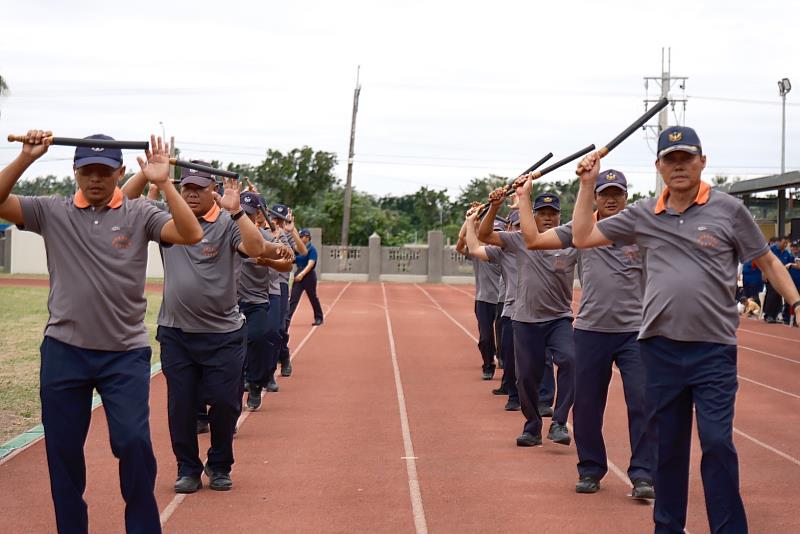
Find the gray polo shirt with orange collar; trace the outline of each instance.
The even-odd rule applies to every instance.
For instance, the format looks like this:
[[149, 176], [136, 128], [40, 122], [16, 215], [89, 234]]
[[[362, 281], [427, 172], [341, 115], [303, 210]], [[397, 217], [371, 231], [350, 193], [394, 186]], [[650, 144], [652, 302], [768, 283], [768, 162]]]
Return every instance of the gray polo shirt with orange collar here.
[[[269, 294], [271, 273], [271, 269], [267, 266], [259, 265], [255, 259], [249, 258], [243, 258], [238, 263], [239, 267], [238, 274], [238, 285], [237, 292], [239, 301], [254, 304], [263, 304], [269, 302]], [[269, 232], [259, 227], [259, 230], [265, 240], [269, 241], [273, 238]]]
[[149, 241], [160, 242], [161, 231], [171, 216], [148, 203], [145, 199], [126, 199], [118, 187], [109, 204], [102, 208], [92, 207], [80, 191], [73, 197], [19, 197], [24, 222], [21, 229], [40, 234], [44, 239], [50, 282], [48, 302], [49, 316], [44, 334], [64, 343], [86, 349], [108, 351], [126, 351], [150, 346], [144, 321], [147, 302], [144, 294]]
[[504, 302], [503, 312], [500, 316], [509, 318], [513, 316], [517, 287], [517, 262], [515, 252], [493, 245], [485, 245], [485, 252], [490, 262], [500, 266], [505, 284], [505, 291], [502, 295]]
[[573, 248], [554, 250], [528, 250], [521, 232], [498, 232], [503, 244], [503, 248], [516, 254], [517, 264], [517, 285], [516, 298], [512, 320], [520, 322], [533, 323], [547, 322], [563, 318], [572, 318], [572, 299], [574, 272], [577, 259], [577, 251]]
[[164, 294], [157, 325], [176, 328], [188, 333], [224, 333], [236, 331], [243, 326], [243, 318], [238, 309], [236, 263], [242, 261], [238, 249], [241, 239], [237, 222], [233, 221], [227, 212], [222, 212], [216, 204], [199, 221], [203, 234], [202, 241], [192, 246], [160, 247], [164, 269]]
[[637, 244], [644, 258], [645, 284], [643, 303], [643, 320], [639, 338], [644, 339], [656, 336], [663, 336], [677, 341], [706, 342], [735, 345], [739, 319], [735, 299], [738, 266], [740, 262], [749, 262], [768, 252], [767, 242], [750, 213], [741, 201], [724, 193], [712, 190], [708, 184], [703, 181], [693, 204], [681, 214], [668, 205], [668, 188], [660, 198], [642, 200], [612, 217], [597, 222], [601, 234], [619, 246]]

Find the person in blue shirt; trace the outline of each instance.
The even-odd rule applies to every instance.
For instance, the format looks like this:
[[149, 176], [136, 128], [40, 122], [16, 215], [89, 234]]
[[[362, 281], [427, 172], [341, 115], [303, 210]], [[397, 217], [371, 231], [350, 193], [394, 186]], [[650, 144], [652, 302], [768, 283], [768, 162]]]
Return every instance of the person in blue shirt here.
[[[776, 323], [778, 313], [782, 308], [782, 299], [779, 293], [774, 289], [769, 280], [766, 280], [766, 292], [763, 309], [764, 315], [764, 320], [769, 323]], [[770, 247], [771, 251], [775, 254], [783, 265], [787, 266], [795, 261], [788, 248], [789, 238], [785, 236], [777, 239], [775, 243]], [[788, 314], [785, 314], [783, 318], [784, 323], [788, 324], [789, 320]]]
[[313, 326], [318, 326], [323, 324], [323, 313], [321, 305], [317, 296], [317, 278], [315, 269], [318, 259], [318, 255], [316, 247], [311, 242], [311, 232], [307, 229], [302, 229], [299, 233], [300, 238], [306, 246], [307, 250], [307, 255], [296, 255], [295, 262], [297, 266], [294, 277], [294, 282], [291, 289], [291, 293], [289, 305], [289, 318], [290, 322], [304, 291], [307, 295], [313, 310], [314, 318]]
[[[796, 287], [800, 291], [800, 241], [795, 241], [790, 246], [790, 250], [793, 260], [791, 263], [787, 264], [788, 271]], [[785, 323], [797, 327], [799, 326], [797, 316], [791, 314], [792, 310], [790, 304], [784, 304], [783, 313]], [[786, 319], [792, 319], [789, 321]]]
[[763, 275], [759, 268], [755, 264], [755, 262], [747, 262], [743, 264], [742, 271], [742, 278], [743, 292], [742, 296], [746, 298], [752, 298], [755, 300], [760, 302], [760, 294], [764, 289], [764, 284]]

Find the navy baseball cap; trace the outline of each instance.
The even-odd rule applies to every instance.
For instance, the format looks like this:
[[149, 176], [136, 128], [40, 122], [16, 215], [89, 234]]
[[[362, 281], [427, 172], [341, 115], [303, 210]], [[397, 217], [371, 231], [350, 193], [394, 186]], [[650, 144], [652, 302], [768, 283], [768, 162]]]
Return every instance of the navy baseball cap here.
[[305, 228], [299, 231], [299, 236], [301, 237], [305, 236], [310, 238], [311, 237], [311, 233], [309, 229]]
[[[214, 177], [208, 172], [182, 167], [181, 170], [181, 174], [180, 185], [182, 186], [188, 184], [197, 185], [201, 187], [207, 187], [216, 181]], [[193, 163], [210, 167], [210, 164], [206, 162], [198, 160], [191, 160], [191, 163]]]
[[600, 173], [596, 179], [595, 194], [610, 187], [616, 187], [622, 189], [623, 191], [627, 191], [627, 182], [623, 173], [612, 169], [610, 169]]
[[240, 194], [240, 203], [243, 210], [248, 214], [254, 214], [258, 212], [260, 202], [257, 194], [253, 192], [249, 191], [245, 191]]
[[493, 230], [500, 231], [504, 230], [507, 223], [508, 222], [504, 219], [500, 217], [495, 217], [494, 221], [493, 222]]
[[520, 217], [519, 210], [517, 209], [513, 209], [509, 214], [508, 218], [509, 222], [512, 226], [521, 224], [520, 223]]
[[542, 208], [550, 207], [560, 212], [560, 201], [558, 196], [554, 194], [550, 193], [544, 193], [537, 196], [534, 201], [533, 210], [535, 211]]
[[[286, 205], [280, 204], [276, 204], [272, 206], [271, 211], [274, 212], [272, 215], [279, 218], [283, 220], [287, 220], [288, 214], [288, 209], [289, 209]], [[308, 235], [310, 236], [310, 232]]]
[[664, 130], [660, 135], [658, 140], [657, 155], [659, 159], [671, 152], [678, 151], [682, 151], [694, 154], [702, 154], [702, 148], [700, 140], [694, 129], [683, 126], [672, 126]]
[[[76, 147], [74, 158], [74, 167], [77, 168], [92, 164], [101, 164], [116, 169], [121, 168], [123, 161], [121, 149], [115, 148], [91, 147]], [[94, 139], [111, 140], [115, 140], [111, 137], [103, 134], [96, 134], [83, 138], [89, 140]]]

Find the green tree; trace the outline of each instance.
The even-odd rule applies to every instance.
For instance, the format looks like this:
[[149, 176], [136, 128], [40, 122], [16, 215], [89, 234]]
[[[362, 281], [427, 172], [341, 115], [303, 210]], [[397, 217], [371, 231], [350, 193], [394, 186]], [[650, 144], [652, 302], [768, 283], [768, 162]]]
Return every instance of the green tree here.
[[1, 74], [0, 76], [0, 97], [6, 96], [7, 95], [9, 91], [9, 87], [5, 79]]
[[74, 177], [70, 176], [59, 178], [54, 175], [48, 175], [30, 180], [22, 180], [17, 182], [12, 191], [13, 194], [24, 196], [45, 196], [52, 195], [69, 196], [75, 193], [77, 186]]

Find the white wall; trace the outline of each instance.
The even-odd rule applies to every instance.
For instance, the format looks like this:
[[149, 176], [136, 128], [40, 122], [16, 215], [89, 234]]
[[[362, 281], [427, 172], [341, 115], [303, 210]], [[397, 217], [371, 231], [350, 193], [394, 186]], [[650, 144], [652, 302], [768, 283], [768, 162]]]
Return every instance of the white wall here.
[[[10, 274], [48, 274], [44, 242], [41, 236], [32, 232], [20, 231], [15, 226], [8, 230], [11, 241], [10, 262]], [[147, 278], [163, 278], [163, 269], [157, 243], [150, 242], [148, 251]]]

